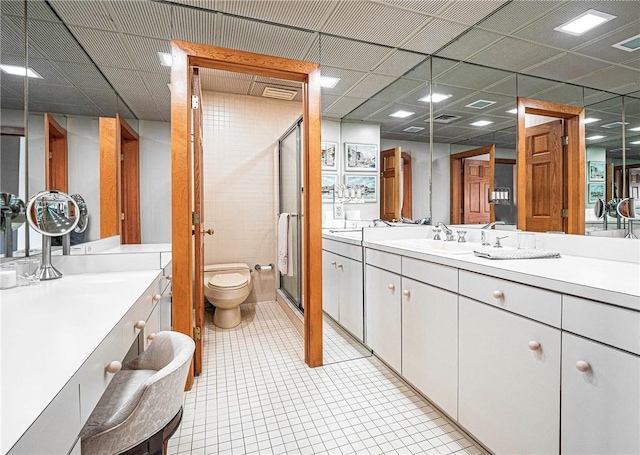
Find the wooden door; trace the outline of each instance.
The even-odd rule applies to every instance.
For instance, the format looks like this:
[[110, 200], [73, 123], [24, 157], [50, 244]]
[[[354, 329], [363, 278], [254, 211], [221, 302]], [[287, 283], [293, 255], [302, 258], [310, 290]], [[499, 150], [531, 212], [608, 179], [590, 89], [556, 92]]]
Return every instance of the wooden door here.
[[388, 221], [400, 219], [400, 169], [401, 147], [391, 148], [380, 152], [380, 164], [381, 168], [380, 175], [380, 219]]
[[640, 168], [632, 168], [628, 170], [628, 178], [629, 184], [628, 182], [629, 189], [628, 196], [637, 200], [640, 199]]
[[46, 178], [45, 187], [48, 190], [56, 190], [68, 193], [68, 168], [67, 131], [50, 114], [45, 113], [44, 119], [45, 125], [45, 174]]
[[192, 93], [197, 96], [199, 101], [197, 107], [193, 109], [193, 127], [194, 139], [193, 146], [194, 180], [194, 212], [199, 214], [199, 220], [194, 221], [194, 253], [195, 287], [194, 293], [195, 303], [195, 334], [194, 339], [196, 347], [194, 358], [194, 374], [199, 375], [202, 371], [202, 353], [204, 338], [204, 275], [204, 234], [202, 226], [204, 226], [203, 199], [203, 166], [202, 129], [202, 97], [199, 70], [194, 67], [192, 79]]
[[491, 185], [491, 167], [489, 161], [465, 159], [463, 168], [464, 192], [463, 198], [464, 213], [463, 224], [484, 224], [490, 222], [490, 205], [488, 202], [488, 190]]
[[122, 244], [141, 244], [140, 225], [139, 188], [139, 175], [140, 171], [139, 160], [139, 137], [136, 131], [117, 113], [116, 118], [117, 143], [120, 153], [120, 232]]
[[539, 232], [554, 231], [563, 231], [563, 220], [561, 211], [563, 207], [563, 157], [561, 140], [563, 128], [561, 120], [526, 128], [526, 154], [525, 158], [526, 174], [526, 230]]
[[411, 156], [407, 153], [401, 153], [402, 160], [403, 166], [403, 179], [402, 183], [403, 187], [403, 197], [401, 215], [403, 217], [411, 219], [412, 217], [412, 181], [411, 160]]

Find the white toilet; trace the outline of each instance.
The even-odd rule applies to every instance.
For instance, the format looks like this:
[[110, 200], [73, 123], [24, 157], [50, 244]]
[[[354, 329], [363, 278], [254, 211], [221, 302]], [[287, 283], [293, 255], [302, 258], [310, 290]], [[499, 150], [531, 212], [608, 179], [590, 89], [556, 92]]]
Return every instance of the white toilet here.
[[227, 264], [216, 264], [204, 266], [204, 293], [206, 298], [212, 305], [216, 307], [213, 320], [214, 324], [221, 328], [232, 328], [240, 324], [241, 320], [240, 304], [244, 302], [249, 295], [251, 290], [251, 271], [248, 265], [243, 263], [231, 263]]

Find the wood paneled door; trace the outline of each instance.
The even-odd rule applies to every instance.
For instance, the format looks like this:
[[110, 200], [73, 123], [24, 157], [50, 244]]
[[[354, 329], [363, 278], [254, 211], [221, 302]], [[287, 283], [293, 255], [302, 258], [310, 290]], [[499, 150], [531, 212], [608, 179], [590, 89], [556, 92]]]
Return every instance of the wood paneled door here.
[[51, 115], [45, 112], [44, 123], [45, 130], [44, 134], [45, 138], [45, 188], [48, 190], [57, 190], [66, 193], [68, 192], [68, 180], [67, 131]]
[[526, 158], [525, 162], [526, 172], [526, 204], [525, 209], [527, 230], [540, 232], [563, 231], [562, 209], [563, 205], [563, 159], [562, 138], [563, 124], [562, 120], [557, 120], [526, 128]]
[[491, 169], [490, 162], [481, 160], [465, 159], [463, 176], [464, 184], [464, 217], [463, 222], [466, 224], [484, 224], [489, 222], [491, 217], [490, 210], [490, 205], [488, 201], [488, 192], [491, 185]]
[[[193, 67], [206, 68], [278, 78], [302, 83], [303, 113], [302, 169], [303, 179], [303, 264], [301, 277], [303, 281], [305, 362], [311, 367], [322, 366], [322, 251], [321, 225], [322, 221], [321, 184], [320, 101], [320, 72], [318, 64], [182, 41], [172, 40], [173, 63], [171, 68], [172, 192], [172, 246], [173, 326], [174, 330], [193, 336], [194, 323], [193, 310], [194, 304], [193, 281], [195, 262], [193, 252], [193, 229], [201, 229], [194, 211], [193, 179], [194, 175], [192, 140], [192, 71]], [[193, 370], [187, 380], [186, 388], [190, 390], [193, 380]]]
[[388, 221], [396, 220], [400, 219], [400, 191], [401, 151], [400, 146], [380, 152], [380, 219]]
[[99, 124], [100, 132], [100, 238], [121, 235], [121, 243], [135, 244], [141, 242], [140, 229], [139, 184], [139, 138], [137, 133], [118, 113], [115, 118], [100, 118]]

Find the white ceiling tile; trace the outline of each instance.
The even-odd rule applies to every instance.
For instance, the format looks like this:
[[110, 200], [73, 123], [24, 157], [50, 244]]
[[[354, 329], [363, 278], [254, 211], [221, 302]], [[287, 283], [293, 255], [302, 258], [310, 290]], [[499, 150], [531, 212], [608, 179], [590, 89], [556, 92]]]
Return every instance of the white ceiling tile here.
[[118, 98], [114, 91], [110, 90], [97, 90], [84, 88], [80, 90], [93, 104], [99, 107], [102, 111], [109, 112], [113, 112], [114, 116], [117, 109], [118, 102]]
[[217, 8], [221, 11], [241, 16], [249, 17], [266, 21], [284, 24], [311, 30], [318, 30], [325, 20], [327, 15], [331, 12], [337, 2], [324, 0], [298, 0], [294, 2], [286, 0], [282, 1], [265, 0], [259, 1], [241, 1], [233, 0], [229, 1], [221, 0], [217, 2]]
[[480, 53], [470, 58], [471, 62], [478, 63], [483, 65], [517, 72], [553, 57], [562, 52], [511, 38], [505, 38]]
[[349, 90], [360, 80], [364, 77], [367, 73], [326, 66], [321, 66], [321, 75], [324, 76], [339, 78], [340, 80], [334, 88], [323, 87], [321, 90], [323, 97], [325, 94], [334, 95], [343, 95]]
[[329, 95], [322, 95], [321, 98], [321, 107], [323, 114], [327, 108], [331, 106], [331, 104], [332, 104], [340, 98], [339, 96]]
[[414, 67], [426, 59], [425, 55], [399, 50], [395, 50], [378, 66], [373, 71], [377, 74], [383, 74], [393, 76], [401, 76]]
[[51, 60], [90, 64], [91, 62], [85, 52], [67, 30], [63, 24], [36, 20], [30, 20], [28, 23], [29, 42], [44, 55]]
[[502, 35], [477, 29], [471, 29], [460, 36], [436, 54], [436, 55], [459, 60], [466, 60], [471, 56], [482, 50], [486, 47], [502, 38]]
[[395, 6], [423, 13], [429, 15], [435, 15], [442, 11], [449, 2], [449, 0], [431, 0], [427, 1], [415, 0], [377, 0], [377, 2], [393, 6]]
[[19, 24], [12, 21], [6, 16], [3, 15], [0, 23], [0, 57], [3, 63], [5, 62], [5, 56], [9, 55], [20, 56], [24, 56], [24, 32], [21, 33], [21, 29]]
[[204, 44], [215, 45], [215, 14], [186, 8], [174, 7], [173, 12], [173, 38], [179, 40], [190, 41]]
[[396, 81], [374, 96], [373, 99], [389, 102], [394, 102], [405, 99], [408, 95], [413, 93], [420, 88], [426, 88], [426, 84], [425, 82], [402, 78]]
[[2, 109], [19, 110], [23, 110], [24, 108], [24, 103], [22, 99], [14, 98], [8, 98], [2, 97], [0, 100], [0, 108]]
[[636, 90], [632, 89], [633, 84], [640, 85], [640, 72], [636, 70], [626, 69], [614, 66], [613, 66], [606, 69], [581, 78], [576, 79], [574, 82], [578, 84], [593, 88], [604, 90], [612, 90], [618, 87], [626, 87], [627, 92]]
[[486, 17], [507, 2], [507, 0], [484, 0], [480, 1], [458, 0], [453, 4], [440, 15], [443, 18], [449, 19], [469, 25], [474, 25]]
[[80, 91], [74, 87], [50, 86], [41, 84], [37, 85], [29, 85], [29, 99], [46, 100], [51, 103], [64, 104], [86, 105], [90, 104], [89, 99]]
[[140, 72], [140, 75], [144, 83], [147, 88], [154, 96], [158, 95], [162, 95], [169, 96], [170, 92], [168, 85], [171, 79], [169, 74], [164, 73], [160, 73]]
[[382, 101], [343, 97], [334, 104], [329, 110], [329, 112], [338, 111], [342, 111], [347, 119], [362, 119], [387, 105], [389, 103]]
[[434, 19], [409, 41], [401, 45], [405, 49], [409, 49], [413, 51], [422, 52], [426, 54], [432, 54], [462, 33], [467, 30], [467, 26], [458, 24], [440, 19]]
[[117, 68], [103, 67], [102, 70], [109, 81], [120, 95], [124, 92], [128, 93], [140, 91], [144, 93], [148, 93], [144, 87], [141, 76], [139, 71]]
[[479, 28], [490, 30], [502, 34], [509, 34], [536, 20], [536, 18], [540, 17], [561, 6], [562, 2], [550, 1], [514, 1], [508, 3], [498, 10], [477, 24]]
[[[239, 94], [248, 94], [252, 84], [253, 76], [239, 73], [232, 73], [208, 69], [201, 69], [201, 86], [203, 91], [208, 91]], [[241, 76], [243, 77], [235, 77], [235, 75]]]
[[106, 4], [115, 14], [115, 19], [125, 33], [140, 35], [168, 40], [171, 39], [171, 5], [168, 5], [156, 2], [143, 0], [110, 0]]
[[345, 94], [348, 96], [358, 98], [368, 98], [393, 83], [397, 78], [390, 76], [386, 76], [371, 74], [369, 74]]
[[29, 66], [44, 78], [42, 79], [31, 79], [28, 84], [31, 85], [42, 83], [47, 85], [70, 86], [74, 85], [71, 81], [67, 74], [70, 71], [76, 70], [74, 66], [69, 70], [64, 64], [43, 59], [30, 59]]
[[310, 42], [314, 37], [312, 33], [305, 32], [227, 16], [223, 16], [220, 21], [220, 29], [217, 34], [220, 46], [262, 54], [294, 59], [302, 60]]
[[27, 0], [27, 16], [29, 20], [33, 19], [37, 19], [49, 21], [60, 22], [56, 16], [51, 10], [51, 9], [44, 0]]
[[324, 66], [331, 66], [344, 68], [354, 70], [369, 71], [378, 66], [382, 59], [391, 54], [391, 50], [385, 47], [331, 36], [322, 35], [320, 41], [322, 56], [320, 63]]
[[149, 72], [170, 73], [170, 68], [162, 65], [157, 53], [162, 52], [171, 53], [170, 41], [131, 35], [125, 35], [124, 38], [132, 54], [132, 60], [137, 65], [140, 70]]
[[99, 0], [49, 0], [53, 8], [67, 25], [73, 25], [115, 31], [116, 27], [107, 11], [102, 5], [106, 2]]
[[323, 32], [390, 46], [395, 46], [402, 42], [425, 22], [427, 18], [421, 14], [389, 7], [384, 5], [363, 1], [354, 0], [340, 3], [322, 29]]
[[55, 65], [59, 68], [61, 73], [73, 83], [76, 87], [83, 88], [108, 89], [110, 88], [107, 82], [94, 65], [86, 65], [69, 62], [55, 62]]
[[101, 111], [97, 107], [91, 104], [82, 105], [78, 105], [59, 103], [39, 102], [32, 106], [30, 103], [30, 112], [37, 113], [63, 114], [70, 115], [95, 116], [101, 116]]
[[601, 71], [609, 66], [608, 64], [592, 59], [586, 57], [582, 57], [570, 54], [563, 54], [552, 60], [524, 71], [527, 74], [554, 79], [560, 81], [570, 81], [584, 76], [593, 72]]
[[97, 64], [112, 67], [131, 69], [137, 69], [132, 61], [118, 33], [100, 30], [71, 26], [70, 30], [78, 40], [83, 47], [92, 57], [93, 61]]

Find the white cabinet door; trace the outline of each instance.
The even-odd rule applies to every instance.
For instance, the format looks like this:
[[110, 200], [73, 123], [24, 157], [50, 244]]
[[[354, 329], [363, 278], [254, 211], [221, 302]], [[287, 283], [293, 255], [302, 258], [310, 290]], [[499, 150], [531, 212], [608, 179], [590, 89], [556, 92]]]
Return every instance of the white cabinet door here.
[[[588, 340], [564, 332], [562, 340], [562, 437], [561, 447], [563, 454], [640, 454], [640, 357]], [[586, 371], [577, 370], [578, 362], [585, 362], [589, 365]], [[581, 363], [583, 370], [586, 365]]]
[[457, 419], [458, 333], [458, 295], [450, 292], [406, 278], [402, 278], [402, 375], [410, 382], [452, 417]]
[[366, 305], [365, 309], [366, 327], [366, 344], [381, 358], [397, 371], [401, 372], [401, 283], [399, 275], [367, 265], [365, 282], [366, 290], [365, 297]]
[[[560, 331], [556, 329], [463, 297], [459, 297], [459, 422], [495, 453], [524, 454], [551, 454], [559, 452], [560, 406]], [[538, 343], [540, 347], [533, 351], [531, 342]]]
[[323, 295], [323, 310], [330, 316], [337, 321], [339, 320], [339, 291], [341, 274], [338, 273], [337, 264], [338, 256], [332, 253], [322, 250], [323, 270], [323, 281], [322, 285]]
[[339, 257], [337, 264], [338, 271], [341, 275], [340, 279], [339, 298], [339, 321], [342, 326], [351, 333], [359, 340], [363, 341], [363, 332], [364, 316], [363, 311], [364, 307], [363, 298], [363, 278], [362, 263], [345, 257]]

